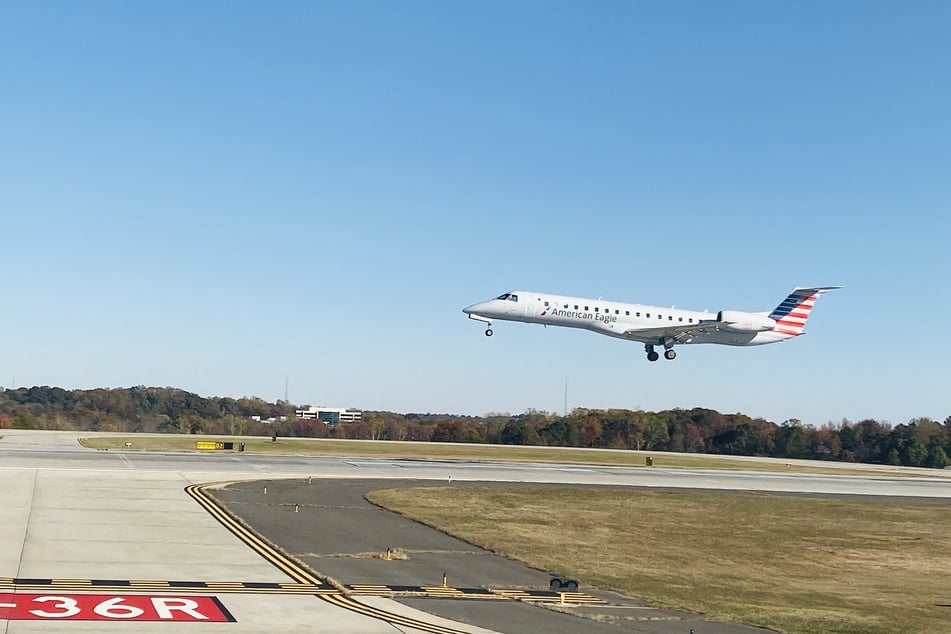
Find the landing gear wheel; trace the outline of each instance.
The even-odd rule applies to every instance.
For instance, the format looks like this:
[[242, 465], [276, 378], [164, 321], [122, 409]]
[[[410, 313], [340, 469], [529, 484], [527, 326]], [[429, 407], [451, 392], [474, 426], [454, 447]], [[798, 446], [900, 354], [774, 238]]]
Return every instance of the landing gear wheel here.
[[553, 578], [550, 582], [550, 590], [556, 591], [562, 588], [564, 584], [560, 578]]
[[563, 588], [570, 592], [576, 592], [579, 586], [578, 582], [574, 580], [569, 580], [563, 584]]
[[672, 360], [676, 358], [676, 353], [673, 349], [669, 349], [665, 351], [664, 355], [667, 360]]
[[659, 358], [659, 354], [655, 351], [652, 351], [648, 352], [647, 357], [648, 361], [653, 362], [657, 361]]
[[491, 337], [493, 334], [493, 332], [491, 328], [487, 328], [485, 332], [485, 334], [487, 337]]

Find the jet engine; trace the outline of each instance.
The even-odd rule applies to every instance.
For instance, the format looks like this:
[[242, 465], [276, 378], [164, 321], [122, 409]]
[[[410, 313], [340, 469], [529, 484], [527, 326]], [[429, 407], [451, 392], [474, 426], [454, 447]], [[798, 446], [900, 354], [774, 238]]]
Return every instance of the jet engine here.
[[721, 323], [721, 328], [725, 330], [739, 332], [759, 332], [772, 330], [776, 323], [774, 320], [763, 314], [726, 310], [718, 312], [717, 321]]

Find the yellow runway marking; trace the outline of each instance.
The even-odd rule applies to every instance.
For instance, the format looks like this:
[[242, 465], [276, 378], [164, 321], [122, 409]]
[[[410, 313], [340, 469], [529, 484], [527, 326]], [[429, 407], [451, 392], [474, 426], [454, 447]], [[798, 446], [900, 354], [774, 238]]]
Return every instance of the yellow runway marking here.
[[371, 606], [365, 605], [350, 597], [340, 594], [323, 596], [322, 598], [328, 602], [351, 611], [382, 620], [395, 625], [403, 625], [435, 634], [465, 634], [462, 630], [425, 622], [410, 617], [406, 617]]
[[338, 607], [399, 626], [404, 626], [433, 634], [466, 634], [463, 630], [421, 620], [360, 603], [350, 595], [391, 597], [400, 596], [420, 596], [455, 599], [484, 599], [515, 600], [529, 602], [604, 603], [601, 599], [580, 593], [561, 593], [548, 591], [472, 588], [457, 588], [445, 586], [415, 586], [364, 584], [340, 587], [329, 584], [296, 561], [286, 555], [228, 513], [205, 492], [203, 488], [227, 483], [222, 482], [187, 486], [185, 491], [221, 524], [256, 552], [291, 578], [293, 582], [260, 582], [143, 580], [36, 578], [0, 577], [0, 590], [51, 592], [66, 591], [84, 593], [116, 592], [129, 593], [151, 592], [177, 594], [198, 593], [228, 593], [306, 595], [316, 596]]
[[581, 593], [542, 591], [511, 589], [459, 588], [447, 586], [418, 586], [366, 584], [355, 584], [339, 588], [328, 583], [310, 584], [265, 582], [134, 580], [54, 579], [33, 579], [0, 577], [0, 589], [9, 590], [44, 592], [66, 590], [82, 592], [120, 591], [125, 592], [156, 592], [181, 594], [214, 592], [219, 593], [315, 595], [340, 594], [359, 596], [422, 596], [434, 598], [519, 600], [529, 602], [561, 602], [562, 594], [566, 603], [604, 603], [601, 599]]
[[[224, 526], [267, 560], [276, 566], [297, 582], [314, 586], [323, 585], [323, 581], [295, 561], [286, 556], [225, 512], [205, 493], [204, 488], [213, 484], [189, 485], [184, 490]], [[396, 625], [402, 625], [433, 634], [465, 634], [464, 630], [459, 630], [407, 617], [380, 609], [364, 605], [349, 597], [339, 593], [317, 594], [322, 599], [339, 607]]]

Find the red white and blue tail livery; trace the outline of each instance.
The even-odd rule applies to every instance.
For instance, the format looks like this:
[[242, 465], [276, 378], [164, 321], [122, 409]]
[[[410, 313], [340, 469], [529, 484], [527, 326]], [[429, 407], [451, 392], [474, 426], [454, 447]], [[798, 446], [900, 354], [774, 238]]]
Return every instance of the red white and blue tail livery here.
[[795, 288], [790, 295], [768, 316], [776, 322], [775, 330], [780, 333], [795, 336], [803, 334], [806, 321], [819, 295], [839, 287], [816, 287], [814, 288]]
[[664, 357], [670, 360], [677, 357], [673, 347], [679, 344], [711, 343], [738, 346], [759, 345], [781, 341], [803, 334], [805, 325], [816, 301], [820, 295], [840, 286], [795, 288], [772, 312], [750, 312], [724, 310], [714, 313], [608, 301], [525, 291], [507, 292], [495, 298], [466, 307], [464, 311], [470, 318], [487, 323], [486, 335], [491, 336], [493, 320], [515, 321], [586, 329], [601, 334], [644, 343], [648, 360], [655, 361], [660, 357], [653, 347], [664, 347]]

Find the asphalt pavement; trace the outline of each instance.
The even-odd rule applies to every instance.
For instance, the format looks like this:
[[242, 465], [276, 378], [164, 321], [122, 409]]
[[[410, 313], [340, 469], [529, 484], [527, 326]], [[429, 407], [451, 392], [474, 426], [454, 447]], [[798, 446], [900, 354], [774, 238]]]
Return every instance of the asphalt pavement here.
[[[460, 588], [548, 590], [553, 575], [500, 556], [369, 503], [364, 497], [368, 491], [385, 488], [444, 486], [444, 482], [409, 480], [344, 480], [296, 479], [241, 482], [208, 491], [216, 500], [258, 534], [324, 579], [346, 587], [381, 586], [395, 589], [396, 601], [438, 616], [500, 632], [524, 634], [549, 634], [553, 632], [576, 632], [580, 634], [620, 634], [626, 632], [658, 634], [748, 634], [767, 630], [738, 624], [707, 621], [700, 616], [677, 611], [654, 608], [634, 598], [583, 586], [578, 591], [591, 602], [573, 603], [491, 600], [444, 596], [439, 587]], [[400, 596], [400, 588], [433, 588], [423, 596]], [[512, 483], [457, 482], [454, 486], [520, 486]], [[405, 558], [384, 559], [387, 549], [401, 553]]]
[[[500, 558], [369, 505], [362, 497], [367, 489], [435, 484], [507, 486], [536, 485], [693, 489], [797, 495], [842, 495], [934, 503], [951, 499], [949, 472], [901, 469], [895, 475], [842, 473], [810, 474], [732, 470], [634, 468], [531, 463], [527, 464], [185, 452], [97, 451], [80, 448], [76, 439], [93, 433], [3, 430], [0, 435], [0, 634], [46, 631], [97, 632], [198, 631], [219, 629], [250, 634], [279, 631], [317, 631], [323, 634], [434, 633], [637, 632], [706, 634], [761, 631], [743, 626], [707, 622], [692, 615], [660, 610], [586, 586], [563, 607], [551, 599], [547, 574]], [[218, 494], [233, 512], [300, 562], [350, 588], [343, 591], [311, 581], [292, 565], [278, 566], [280, 556], [267, 556], [215, 514], [217, 506], [201, 508], [185, 490], [222, 480], [246, 481]], [[235, 622], [203, 623], [188, 610], [175, 607], [175, 602], [206, 601], [194, 610], [204, 615], [207, 601], [215, 600]], [[382, 561], [372, 557], [390, 547], [405, 550], [408, 560]], [[171, 627], [163, 612], [175, 612], [175, 625]], [[400, 603], [386, 597], [398, 593]]]

